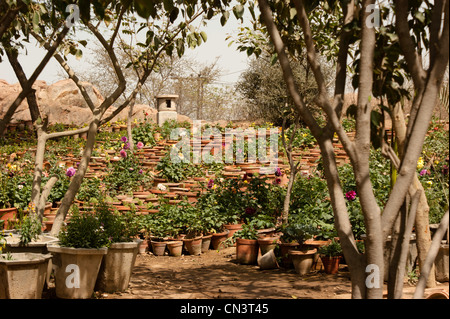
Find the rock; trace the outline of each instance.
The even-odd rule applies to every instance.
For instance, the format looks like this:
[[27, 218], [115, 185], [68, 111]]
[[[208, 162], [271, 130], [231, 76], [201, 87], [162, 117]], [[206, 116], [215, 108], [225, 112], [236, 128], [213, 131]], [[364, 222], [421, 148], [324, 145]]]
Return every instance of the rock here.
[[[50, 125], [58, 123], [69, 125], [82, 126], [89, 123], [92, 118], [92, 113], [78, 88], [73, 81], [69, 79], [64, 79], [49, 85], [44, 81], [37, 80], [33, 86], [36, 91], [36, 97], [41, 114], [48, 116]], [[4, 80], [0, 79], [0, 117], [3, 117], [6, 112], [21, 91], [20, 83], [10, 84]], [[156, 118], [157, 110], [148, 105], [140, 104], [135, 104], [133, 111], [132, 120], [143, 120], [156, 122]], [[32, 120], [29, 110], [26, 98], [17, 109], [11, 121], [12, 123], [22, 121]], [[83, 85], [95, 106], [100, 105], [104, 100], [98, 89], [88, 82], [82, 82]], [[126, 108], [110, 121], [126, 120], [130, 109]], [[179, 114], [177, 118], [179, 122], [186, 121], [193, 122], [190, 118]], [[112, 106], [106, 111], [105, 116], [109, 115], [114, 111]]]

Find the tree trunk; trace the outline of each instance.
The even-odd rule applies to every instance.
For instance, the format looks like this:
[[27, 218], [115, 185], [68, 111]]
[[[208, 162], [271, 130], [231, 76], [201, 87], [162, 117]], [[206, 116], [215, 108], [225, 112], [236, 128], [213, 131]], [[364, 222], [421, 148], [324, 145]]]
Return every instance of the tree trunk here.
[[61, 228], [69, 210], [78, 191], [80, 187], [88, 166], [95, 143], [99, 124], [100, 120], [98, 115], [94, 114], [94, 118], [89, 127], [88, 135], [85, 148], [79, 165], [76, 173], [72, 178], [72, 180], [66, 193], [62, 200], [61, 205], [58, 210], [52, 227], [51, 234], [53, 236], [57, 236]]

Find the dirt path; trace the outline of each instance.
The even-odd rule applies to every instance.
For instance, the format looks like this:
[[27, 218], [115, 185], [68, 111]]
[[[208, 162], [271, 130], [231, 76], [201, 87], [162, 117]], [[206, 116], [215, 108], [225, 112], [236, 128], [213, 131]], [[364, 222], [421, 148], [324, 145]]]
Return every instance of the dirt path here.
[[235, 247], [229, 247], [220, 251], [211, 250], [198, 256], [185, 255], [180, 257], [161, 256], [157, 257], [150, 254], [138, 255], [129, 288], [126, 292], [113, 294], [102, 294], [99, 298], [112, 299], [253, 299], [290, 299], [294, 298], [303, 299], [333, 299], [343, 295], [349, 296], [351, 288], [347, 266], [342, 266], [338, 275], [329, 275], [319, 271], [303, 276], [298, 275], [294, 269], [261, 270], [255, 265], [242, 265], [235, 262]]

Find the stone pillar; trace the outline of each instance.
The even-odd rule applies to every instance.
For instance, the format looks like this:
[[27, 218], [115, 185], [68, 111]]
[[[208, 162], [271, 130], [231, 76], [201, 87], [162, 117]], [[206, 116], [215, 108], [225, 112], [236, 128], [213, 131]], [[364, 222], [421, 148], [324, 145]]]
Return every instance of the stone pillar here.
[[157, 125], [162, 126], [166, 120], [177, 120], [177, 109], [176, 100], [178, 99], [178, 95], [159, 95], [161, 96], [156, 96], [157, 114]]

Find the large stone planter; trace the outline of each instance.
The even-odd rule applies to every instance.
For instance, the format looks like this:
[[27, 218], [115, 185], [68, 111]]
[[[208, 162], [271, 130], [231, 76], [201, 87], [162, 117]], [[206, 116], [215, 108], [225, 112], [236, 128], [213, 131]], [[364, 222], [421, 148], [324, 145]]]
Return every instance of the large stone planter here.
[[141, 240], [137, 241], [131, 242], [114, 243], [108, 248], [108, 252], [103, 258], [95, 286], [95, 290], [112, 293], [125, 291], [128, 287]]
[[107, 254], [108, 248], [93, 249], [52, 246], [48, 245], [48, 250], [53, 254], [53, 267], [55, 271], [55, 277], [56, 297], [66, 299], [86, 299], [92, 296], [103, 257]]
[[[6, 244], [3, 250], [4, 252], [17, 253], [25, 253], [44, 254], [48, 254], [49, 252], [46, 246], [50, 244], [54, 244], [59, 241], [57, 238], [49, 235], [42, 234], [38, 236], [38, 238], [25, 245], [20, 244], [20, 234], [13, 232], [6, 236]], [[47, 288], [49, 283], [50, 277], [52, 270], [52, 258], [48, 262], [47, 276], [46, 280]]]
[[440, 282], [448, 282], [449, 280], [449, 245], [447, 244], [441, 244], [437, 255], [435, 261], [435, 270], [436, 280]]
[[48, 254], [22, 253], [11, 253], [12, 259], [8, 261], [6, 258], [7, 254], [0, 255], [0, 299], [40, 299], [41, 297], [47, 275], [48, 263], [52, 256]]
[[299, 275], [304, 275], [310, 272], [311, 271], [314, 260], [314, 255], [316, 254], [317, 250], [318, 249], [314, 249], [305, 251], [297, 250], [289, 250], [289, 252], [288, 253], [292, 260], [292, 262], [296, 271]]

